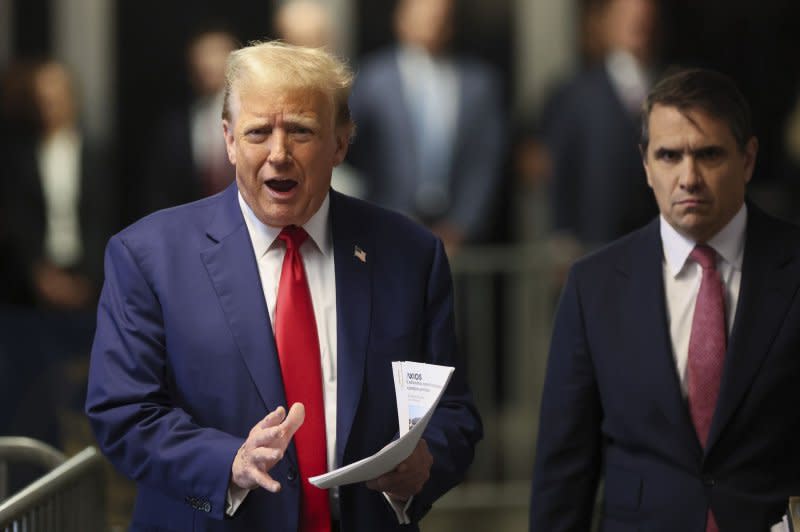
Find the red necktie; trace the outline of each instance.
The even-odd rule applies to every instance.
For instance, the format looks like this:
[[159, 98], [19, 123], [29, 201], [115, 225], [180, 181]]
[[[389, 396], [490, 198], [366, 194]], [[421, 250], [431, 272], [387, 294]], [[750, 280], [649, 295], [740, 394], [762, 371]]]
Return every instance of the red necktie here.
[[[706, 447], [710, 427], [718, 397], [727, 340], [723, 288], [723, 284], [716, 269], [716, 252], [708, 245], [697, 245], [689, 256], [702, 267], [702, 280], [696, 301], [688, 352], [688, 399], [691, 417], [701, 444]], [[718, 528], [711, 510], [708, 510], [706, 532], [718, 532]]]
[[312, 302], [299, 249], [308, 236], [304, 229], [289, 225], [283, 229], [278, 238], [285, 242], [286, 246], [277, 297], [275, 325], [275, 337], [279, 356], [287, 406], [300, 401], [305, 407], [305, 420], [293, 437], [297, 452], [302, 492], [299, 532], [317, 532], [330, 530], [331, 520], [327, 491], [315, 487], [308, 482], [309, 477], [327, 472], [326, 441], [320, 353], [317, 331]]

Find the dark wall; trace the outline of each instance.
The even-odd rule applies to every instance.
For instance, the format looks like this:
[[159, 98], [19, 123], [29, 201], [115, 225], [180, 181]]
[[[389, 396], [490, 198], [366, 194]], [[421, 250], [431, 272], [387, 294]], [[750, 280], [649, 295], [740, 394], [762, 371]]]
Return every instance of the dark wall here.
[[670, 6], [663, 11], [673, 34], [667, 36], [665, 59], [671, 63], [711, 67], [724, 72], [733, 77], [750, 103], [753, 111], [754, 126], [760, 141], [760, 151], [754, 182], [772, 181], [785, 178], [782, 137], [787, 115], [797, 97], [800, 77], [800, 32], [797, 25], [800, 20], [800, 3], [795, 0], [764, 0], [757, 2], [750, 0], [672, 0], [661, 3]]

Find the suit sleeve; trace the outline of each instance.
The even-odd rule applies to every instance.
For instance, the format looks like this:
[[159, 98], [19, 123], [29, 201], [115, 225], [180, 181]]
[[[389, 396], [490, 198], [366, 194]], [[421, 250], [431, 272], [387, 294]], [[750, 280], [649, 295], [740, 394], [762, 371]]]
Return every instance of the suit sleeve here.
[[466, 368], [457, 355], [453, 310], [453, 290], [448, 263], [442, 243], [437, 239], [427, 290], [427, 301], [424, 319], [424, 339], [427, 356], [425, 362], [435, 364], [454, 366], [455, 370], [448, 386], [439, 403], [423, 436], [433, 457], [433, 464], [430, 477], [420, 493], [416, 495], [407, 512], [412, 522], [418, 522], [431, 507], [433, 502], [454, 486], [463, 480], [466, 471], [473, 459], [475, 446], [482, 437], [482, 425], [466, 381]]
[[120, 472], [141, 484], [181, 500], [217, 519], [223, 518], [232, 461], [243, 440], [217, 430], [200, 427], [178, 404], [170, 382], [170, 369], [167, 358], [164, 325], [159, 303], [132, 252], [118, 236], [108, 243], [105, 262], [106, 278], [99, 303], [96, 335], [92, 349], [86, 410], [100, 447]]
[[589, 530], [600, 468], [601, 450], [600, 426], [602, 419], [602, 410], [585, 329], [577, 278], [574, 267], [569, 276], [558, 308], [551, 345], [543, 395], [531, 497], [530, 530], [540, 532], [576, 532]]

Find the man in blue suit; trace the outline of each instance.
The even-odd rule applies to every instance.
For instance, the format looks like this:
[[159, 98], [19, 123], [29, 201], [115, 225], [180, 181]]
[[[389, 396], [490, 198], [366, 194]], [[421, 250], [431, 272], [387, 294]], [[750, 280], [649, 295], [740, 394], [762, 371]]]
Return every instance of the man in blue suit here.
[[398, 39], [398, 45], [377, 52], [364, 61], [354, 88], [352, 102], [353, 115], [359, 129], [348, 159], [365, 176], [368, 200], [412, 216], [426, 224], [453, 252], [459, 245], [490, 237], [493, 210], [503, 184], [502, 168], [505, 146], [505, 121], [500, 83], [497, 74], [482, 62], [450, 53], [448, 49], [453, 35], [456, 0], [399, 0], [394, 15], [394, 26]]
[[789, 496], [800, 493], [800, 411], [796, 408], [800, 365], [800, 229], [765, 214], [745, 198], [745, 185], [751, 179], [758, 143], [752, 132], [747, 103], [727, 76], [708, 70], [684, 70], [664, 79], [652, 90], [645, 103], [641, 149], [648, 181], [662, 214], [651, 223], [573, 265], [557, 313], [543, 398], [531, 503], [531, 531], [589, 531], [599, 478], [605, 478], [601, 522], [603, 531], [766, 531], [781, 519]]
[[[347, 104], [352, 75], [342, 63], [323, 51], [264, 42], [236, 51], [229, 57], [223, 124], [229, 159], [236, 168], [236, 182], [219, 195], [150, 215], [112, 238], [106, 253], [106, 274], [91, 361], [87, 411], [101, 447], [115, 465], [139, 484], [131, 529], [184, 531], [413, 530], [436, 499], [462, 479], [482, 430], [456, 353], [450, 273], [441, 241], [403, 217], [329, 190], [332, 168], [344, 159], [353, 127]], [[320, 498], [306, 477], [370, 456], [397, 436], [391, 361], [407, 359], [457, 367], [418, 448], [393, 471], [369, 482], [345, 486]], [[287, 380], [286, 345], [307, 344], [312, 339], [317, 356]], [[287, 322], [285, 306], [310, 299], [312, 317]], [[285, 278], [306, 280], [296, 301], [281, 300]], [[318, 404], [286, 401], [299, 384], [322, 398]], [[311, 471], [303, 460], [310, 453], [321, 457], [324, 470]], [[302, 432], [319, 423], [318, 437], [301, 439]], [[287, 327], [295, 329], [289, 338], [278, 333]]]

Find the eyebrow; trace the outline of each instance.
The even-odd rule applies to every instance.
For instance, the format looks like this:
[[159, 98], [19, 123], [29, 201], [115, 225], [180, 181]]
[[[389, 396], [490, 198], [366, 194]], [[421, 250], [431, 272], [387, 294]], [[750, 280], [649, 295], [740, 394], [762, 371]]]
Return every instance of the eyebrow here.
[[657, 157], [663, 156], [669, 154], [689, 154], [695, 157], [702, 155], [724, 153], [725, 149], [722, 145], [714, 144], [707, 145], [692, 149], [688, 149], [684, 147], [672, 148], [665, 146], [660, 147], [655, 150], [654, 155]]

